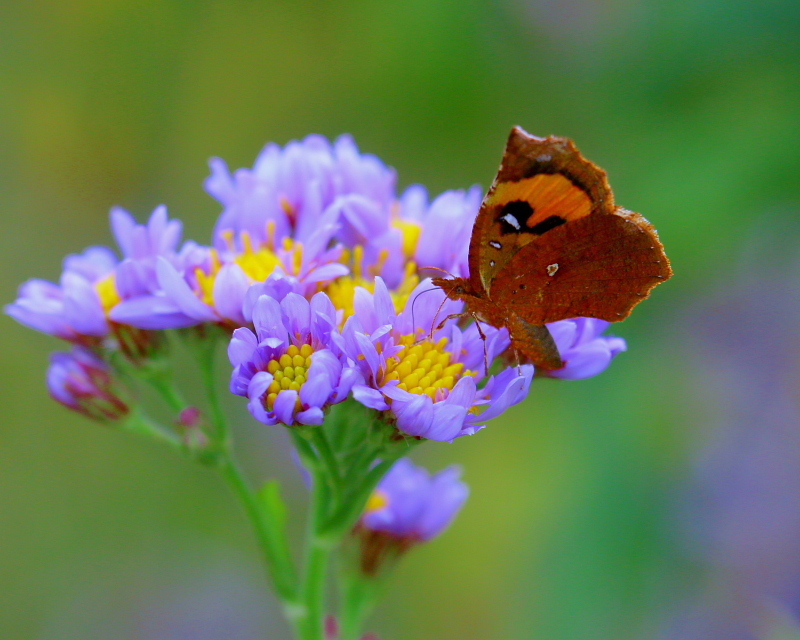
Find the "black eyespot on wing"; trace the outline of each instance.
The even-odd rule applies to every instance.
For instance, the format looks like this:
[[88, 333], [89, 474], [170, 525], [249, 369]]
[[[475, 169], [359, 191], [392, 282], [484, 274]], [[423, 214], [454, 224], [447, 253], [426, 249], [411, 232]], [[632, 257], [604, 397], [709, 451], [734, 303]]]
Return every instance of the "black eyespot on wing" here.
[[497, 218], [502, 225], [502, 233], [506, 234], [529, 233], [541, 235], [554, 228], [563, 224], [567, 221], [559, 216], [551, 216], [532, 227], [527, 225], [527, 221], [534, 215], [534, 209], [528, 202], [520, 200], [510, 202], [503, 206]]
[[565, 219], [555, 215], [549, 217], [541, 222], [525, 230], [538, 235], [541, 235], [548, 231], [565, 223]]
[[528, 202], [518, 200], [507, 203], [503, 206], [497, 218], [503, 225], [503, 233], [519, 233], [527, 228], [527, 221], [533, 213], [533, 209]]

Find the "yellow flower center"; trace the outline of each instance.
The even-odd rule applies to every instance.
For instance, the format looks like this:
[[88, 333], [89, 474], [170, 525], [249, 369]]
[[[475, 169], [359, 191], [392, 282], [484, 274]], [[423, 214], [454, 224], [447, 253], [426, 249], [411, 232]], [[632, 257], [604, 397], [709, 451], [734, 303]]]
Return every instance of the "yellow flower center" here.
[[[303, 244], [288, 237], [283, 238], [283, 250], [289, 254], [288, 258], [279, 256], [275, 249], [275, 222], [270, 220], [267, 226], [267, 240], [258, 246], [254, 245], [251, 235], [246, 230], [239, 234], [242, 245], [242, 251], [235, 247], [233, 231], [223, 231], [223, 236], [227, 243], [230, 251], [236, 255], [234, 259], [252, 282], [264, 282], [279, 266], [287, 273], [296, 275], [301, 272], [303, 260]], [[211, 306], [214, 304], [213, 291], [217, 275], [222, 266], [218, 251], [212, 248], [211, 255], [212, 264], [209, 273], [197, 266], [195, 273], [197, 284], [197, 294], [203, 302]]]
[[422, 232], [422, 226], [418, 223], [410, 220], [406, 220], [397, 216], [392, 219], [392, 226], [399, 229], [402, 233], [403, 239], [403, 251], [405, 256], [410, 259], [415, 255]]
[[389, 496], [382, 489], [375, 489], [369, 498], [365, 508], [365, 514], [369, 514], [386, 508], [390, 503]]
[[[355, 314], [354, 304], [355, 292], [356, 287], [363, 287], [373, 294], [375, 289], [375, 276], [380, 275], [389, 254], [384, 251], [381, 256], [378, 263], [365, 268], [364, 261], [364, 248], [359, 245], [352, 250], [345, 250], [341, 260], [351, 271], [350, 275], [344, 276], [335, 280], [322, 288], [328, 295], [336, 308], [345, 310], [344, 320]], [[395, 289], [390, 291], [396, 310], [399, 314], [404, 309], [410, 295], [419, 282], [416, 263], [407, 261], [404, 277], [400, 285]]]
[[411, 393], [428, 395], [434, 400], [442, 400], [461, 377], [468, 375], [475, 375], [475, 371], [465, 370], [463, 363], [451, 363], [452, 354], [445, 349], [449, 339], [442, 338], [436, 342], [428, 339], [415, 343], [413, 335], [407, 335], [400, 339], [405, 348], [395, 356], [388, 359], [383, 378], [383, 384], [395, 380], [399, 381], [398, 387]]
[[[296, 345], [290, 345], [285, 353], [278, 358], [270, 360], [267, 366], [267, 371], [273, 375], [273, 380], [267, 391], [265, 402], [267, 410], [273, 410], [278, 394], [285, 390], [294, 390], [299, 392], [308, 377], [308, 373], [312, 360], [313, 348], [307, 343], [298, 348]], [[303, 410], [298, 395], [296, 410]]]
[[202, 267], [195, 267], [195, 274], [197, 285], [196, 293], [201, 300], [210, 306], [214, 306], [213, 288], [218, 273], [221, 267], [221, 263], [217, 250], [212, 248], [211, 253], [211, 259], [212, 265], [209, 273], [205, 272]]
[[106, 315], [113, 308], [122, 301], [121, 297], [116, 287], [114, 272], [96, 282], [94, 286], [100, 300], [101, 305]]

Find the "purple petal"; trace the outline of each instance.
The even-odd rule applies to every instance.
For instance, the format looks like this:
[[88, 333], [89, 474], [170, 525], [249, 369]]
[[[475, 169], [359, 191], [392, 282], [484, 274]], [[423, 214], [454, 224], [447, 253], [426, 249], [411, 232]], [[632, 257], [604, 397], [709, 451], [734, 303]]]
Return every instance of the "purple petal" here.
[[380, 391], [371, 387], [361, 384], [357, 384], [352, 387], [352, 395], [355, 400], [367, 407], [375, 410], [384, 411], [389, 409], [389, 405], [385, 401], [384, 396]]
[[416, 526], [416, 530], [422, 539], [428, 540], [439, 534], [448, 527], [454, 518], [461, 509], [469, 496], [469, 489], [465, 483], [459, 481], [461, 473], [460, 467], [454, 466], [442, 471], [433, 478], [428, 491], [431, 496], [425, 509]]
[[441, 402], [433, 404], [433, 417], [429, 428], [426, 433], [421, 435], [429, 439], [444, 442], [451, 442], [457, 437], [461, 435], [468, 409], [462, 406]]
[[231, 365], [235, 367], [251, 359], [258, 344], [257, 338], [253, 332], [246, 328], [239, 328], [234, 331], [228, 347], [228, 354]]
[[124, 209], [120, 207], [113, 207], [110, 213], [110, 223], [114, 237], [124, 256], [129, 257], [133, 257], [135, 253], [134, 232], [136, 228], [136, 222], [132, 215]]
[[278, 421], [286, 425], [292, 425], [294, 422], [294, 415], [298, 394], [296, 390], [282, 390], [276, 398], [273, 410]]
[[329, 263], [309, 271], [303, 279], [306, 282], [313, 283], [329, 281], [349, 274], [350, 270], [345, 265], [337, 263]]
[[322, 409], [318, 407], [312, 407], [308, 409], [297, 413], [295, 418], [298, 423], [306, 425], [322, 425], [324, 422], [324, 413]]
[[215, 321], [217, 317], [212, 308], [200, 300], [186, 282], [182, 275], [163, 257], [158, 257], [156, 268], [159, 282], [166, 296], [186, 315], [200, 321]]
[[144, 296], [120, 302], [109, 313], [109, 318], [122, 324], [126, 324], [140, 328], [157, 330], [189, 327], [198, 325], [198, 320], [186, 315], [170, 300], [162, 296]]
[[249, 281], [243, 270], [238, 264], [233, 263], [224, 265], [219, 271], [215, 280], [213, 291], [213, 297], [216, 309], [222, 317], [232, 320], [240, 324], [246, 323], [242, 310], [245, 295], [249, 287]]
[[290, 293], [279, 303], [284, 314], [286, 328], [291, 338], [299, 343], [307, 341], [310, 337], [311, 310], [310, 303], [303, 297], [294, 293]]
[[270, 296], [264, 295], [259, 297], [253, 310], [253, 323], [256, 329], [259, 342], [271, 337], [277, 337], [282, 340], [286, 340], [286, 330], [283, 324], [280, 304]]
[[395, 306], [388, 289], [385, 284], [382, 278], [376, 276], [375, 281], [374, 306], [376, 317], [379, 325], [391, 324], [396, 316]]

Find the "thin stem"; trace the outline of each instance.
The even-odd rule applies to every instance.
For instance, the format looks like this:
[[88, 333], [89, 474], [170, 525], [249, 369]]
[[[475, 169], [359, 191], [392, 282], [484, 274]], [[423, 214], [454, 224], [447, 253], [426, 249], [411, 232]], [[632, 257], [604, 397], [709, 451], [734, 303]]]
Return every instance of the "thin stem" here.
[[313, 476], [312, 498], [310, 506], [311, 512], [308, 525], [307, 542], [307, 556], [304, 577], [300, 592], [300, 600], [305, 604], [305, 612], [299, 628], [302, 640], [324, 640], [325, 599], [331, 552], [334, 546], [329, 540], [322, 538], [319, 534], [325, 520], [332, 496], [325, 475], [326, 468], [315, 463], [309, 469]]
[[160, 373], [149, 376], [147, 379], [149, 382], [158, 392], [167, 404], [170, 409], [178, 413], [187, 407], [188, 405], [180, 392], [174, 384], [171, 376]]
[[370, 496], [379, 482], [392, 466], [397, 458], [393, 458], [380, 462], [368, 472], [355, 491], [348, 496], [337, 509], [320, 532], [321, 536], [329, 540], [338, 540], [354, 526], [361, 515]]
[[226, 416], [222, 408], [220, 399], [217, 389], [215, 373], [215, 366], [216, 344], [212, 341], [210, 345], [202, 345], [198, 351], [203, 381], [207, 394], [212, 424], [215, 430], [215, 435], [224, 450], [229, 451], [231, 447], [229, 430]]
[[338, 495], [341, 478], [338, 461], [325, 432], [321, 427], [314, 427], [310, 432], [312, 440], [319, 454], [320, 458], [324, 463], [326, 467], [330, 481], [331, 486], [335, 494], [334, 498]]
[[213, 434], [220, 452], [220, 468], [242, 504], [253, 526], [268, 569], [268, 573], [283, 604], [287, 616], [291, 621], [298, 617], [298, 608], [295, 598], [297, 578], [287, 542], [282, 534], [283, 529], [256, 494], [240, 469], [234, 454], [229, 426], [219, 398], [214, 372], [215, 344], [204, 345], [197, 349], [210, 410]]
[[357, 640], [360, 636], [365, 621], [374, 608], [379, 591], [377, 578], [373, 578], [357, 575], [358, 568], [342, 571], [340, 578], [340, 587], [342, 594], [342, 606], [340, 610], [340, 640]]
[[126, 430], [146, 436], [163, 443], [176, 450], [183, 451], [183, 443], [179, 437], [168, 429], [149, 418], [140, 411], [136, 411], [129, 415], [125, 422], [125, 426]]
[[221, 470], [242, 503], [254, 527], [259, 545], [266, 561], [269, 570], [268, 574], [272, 579], [277, 593], [283, 602], [289, 617], [296, 617], [294, 611], [297, 607], [295, 601], [295, 585], [297, 580], [294, 566], [284, 539], [278, 532], [232, 456], [226, 454], [223, 459]]

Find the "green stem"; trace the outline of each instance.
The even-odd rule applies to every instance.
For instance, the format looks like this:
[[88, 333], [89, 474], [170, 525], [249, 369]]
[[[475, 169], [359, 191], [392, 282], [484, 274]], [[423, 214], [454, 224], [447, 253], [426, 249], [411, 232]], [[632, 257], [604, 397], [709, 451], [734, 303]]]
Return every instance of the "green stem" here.
[[127, 417], [124, 423], [124, 428], [128, 431], [148, 437], [167, 445], [171, 448], [182, 452], [184, 448], [181, 439], [173, 432], [149, 418], [140, 411], [135, 411]]
[[215, 344], [202, 345], [197, 351], [209, 405], [214, 438], [220, 453], [220, 469], [241, 502], [253, 526], [268, 569], [268, 574], [282, 603], [287, 617], [292, 621], [297, 619], [300, 614], [296, 600], [296, 590], [297, 578], [289, 547], [283, 532], [283, 527], [255, 493], [239, 467], [234, 454], [229, 426], [219, 398], [214, 371]]
[[340, 640], [357, 640], [360, 636], [365, 621], [374, 608], [379, 592], [377, 579], [362, 576], [357, 574], [358, 569], [350, 569], [350, 571], [345, 570], [340, 577], [340, 587], [342, 594], [342, 605], [340, 611]]
[[286, 540], [279, 532], [265, 511], [261, 503], [242, 473], [233, 457], [227, 451], [223, 458], [221, 470], [244, 507], [254, 527], [258, 542], [269, 570], [268, 574], [272, 580], [278, 595], [282, 601], [288, 617], [292, 618], [296, 617], [295, 586], [297, 579]]
[[314, 463], [309, 469], [313, 476], [312, 498], [310, 506], [311, 514], [308, 525], [307, 544], [307, 557], [304, 577], [300, 592], [300, 599], [305, 605], [304, 615], [298, 627], [302, 640], [324, 640], [325, 602], [330, 555], [335, 545], [333, 541], [323, 538], [319, 534], [325, 520], [332, 497], [328, 480], [325, 476], [326, 467]]
[[321, 427], [313, 427], [310, 431], [311, 439], [317, 450], [321, 459], [325, 464], [331, 487], [334, 492], [334, 500], [338, 496], [341, 477], [338, 461], [325, 432]]
[[174, 384], [171, 376], [166, 373], [160, 372], [147, 378], [149, 382], [158, 392], [167, 404], [170, 409], [178, 413], [185, 409], [188, 405], [180, 392]]
[[225, 451], [229, 452], [231, 448], [230, 435], [226, 416], [223, 410], [217, 389], [215, 371], [216, 343], [212, 341], [211, 344], [203, 344], [198, 351], [198, 357], [200, 361], [203, 381], [206, 390], [211, 416], [211, 422], [214, 428], [216, 438], [219, 444]]

